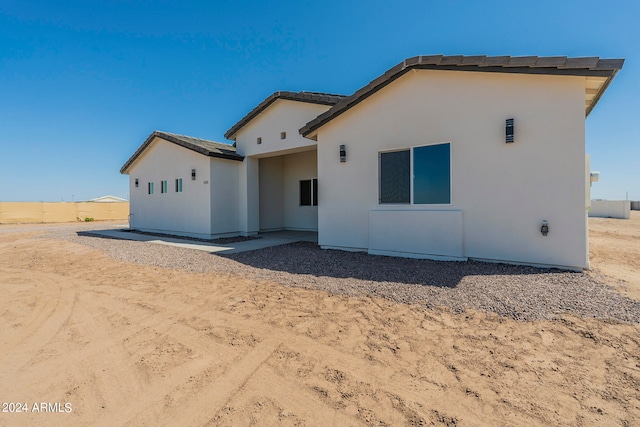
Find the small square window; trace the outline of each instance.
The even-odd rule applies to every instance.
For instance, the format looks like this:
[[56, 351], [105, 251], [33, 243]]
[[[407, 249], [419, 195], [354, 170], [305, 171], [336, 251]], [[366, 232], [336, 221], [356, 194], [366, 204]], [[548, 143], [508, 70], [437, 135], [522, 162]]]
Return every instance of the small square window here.
[[284, 131], [280, 133], [281, 140], [282, 139], [286, 139], [286, 132]]
[[182, 192], [182, 178], [179, 178], [175, 180], [175, 191], [178, 192]]
[[257, 144], [262, 144], [262, 139], [261, 137], [257, 137]]

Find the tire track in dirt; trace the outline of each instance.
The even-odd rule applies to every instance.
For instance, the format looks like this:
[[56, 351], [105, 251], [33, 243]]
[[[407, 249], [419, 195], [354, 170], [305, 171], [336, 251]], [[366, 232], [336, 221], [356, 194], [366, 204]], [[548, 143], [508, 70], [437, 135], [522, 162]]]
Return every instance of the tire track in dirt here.
[[[358, 382], [364, 384], [375, 390], [381, 390], [391, 395], [398, 396], [408, 402], [420, 402], [425, 393], [434, 394], [440, 396], [437, 402], [433, 402], [433, 407], [438, 408], [440, 414], [455, 413], [455, 406], [448, 404], [452, 402], [458, 406], [460, 395], [455, 387], [446, 387], [411, 376], [402, 372], [402, 368], [394, 369], [393, 364], [385, 364], [364, 359], [319, 342], [315, 339], [304, 336], [292, 334], [269, 325], [263, 325], [260, 334], [272, 337], [283, 343], [292, 351], [298, 352], [308, 360], [316, 360], [328, 371], [348, 372], [353, 382]], [[224, 322], [242, 330], [256, 330], [252, 322], [236, 315], [216, 311], [201, 313], [203, 315], [215, 315], [219, 321]], [[484, 411], [479, 410], [480, 403], [470, 400], [466, 403], [471, 408], [478, 409], [473, 411], [479, 415]], [[477, 420], [490, 424], [491, 418]], [[400, 388], [397, 384], [404, 384]]]
[[[318, 393], [309, 388], [301, 387], [295, 379], [292, 381], [284, 377], [265, 364], [259, 367], [247, 381], [244, 388], [237, 391], [235, 395], [230, 397], [233, 401], [235, 407], [262, 406], [264, 400], [268, 400], [279, 406], [276, 416], [279, 420], [287, 419], [295, 425], [297, 421], [303, 424], [303, 421], [313, 419], [317, 425], [330, 426], [364, 425], [363, 421], [355, 417], [341, 412], [332, 406], [324, 399], [318, 398]], [[224, 411], [219, 411], [207, 425], [230, 424], [223, 422], [225, 415]], [[288, 408], [295, 407], [295, 412], [285, 409], [285, 405]]]
[[[292, 335], [291, 332], [279, 327], [265, 324], [259, 331], [255, 331], [255, 325], [252, 319], [247, 319], [241, 316], [216, 310], [199, 311], [198, 319], [213, 319], [211, 323], [231, 329], [237, 329], [247, 334], [255, 333], [260, 336], [276, 337], [279, 342], [286, 342], [289, 347], [297, 349], [321, 347], [321, 351], [309, 357], [322, 358], [327, 370], [347, 370], [355, 381], [368, 384], [374, 389], [383, 391], [390, 395], [399, 396], [409, 402], [421, 400], [421, 393], [427, 392], [440, 394], [444, 397], [439, 404], [440, 412], [445, 413], [450, 409], [446, 404], [446, 400], [459, 398], [455, 390], [448, 391], [440, 385], [398, 373], [405, 368], [404, 364], [383, 363], [379, 361], [368, 361], [325, 344], [321, 344], [317, 340], [301, 335]], [[174, 319], [193, 307], [189, 304], [174, 300], [171, 306], [163, 305], [161, 309], [164, 315]], [[162, 332], [178, 340], [182, 337], [192, 335], [183, 328], [193, 329], [186, 321], [182, 328], [177, 325], [172, 325], [173, 332], [166, 330]], [[394, 379], [406, 384], [404, 387], [393, 387]], [[146, 295], [128, 291], [131, 297], [138, 296], [142, 297]], [[447, 371], [448, 367], [442, 366], [441, 371]], [[324, 404], [320, 398], [315, 400], [320, 404]], [[411, 388], [406, 388], [407, 383], [411, 384]], [[150, 301], [147, 295], [146, 301]], [[471, 402], [471, 406], [477, 406]]]
[[[184, 304], [170, 309], [139, 302], [149, 300], [148, 294], [101, 286], [84, 292], [75, 306], [72, 317], [70, 312], [53, 332], [47, 342], [51, 341], [64, 324], [68, 323], [75, 342], [86, 341], [85, 345], [77, 345], [75, 350], [67, 353], [63, 357], [74, 360], [74, 370], [57, 372], [54, 368], [58, 361], [55, 357], [44, 360], [29, 369], [29, 377], [40, 383], [66, 383], [67, 397], [74, 399], [79, 408], [85, 399], [81, 394], [86, 393], [106, 411], [118, 410], [118, 419], [126, 423], [165, 399], [173, 391], [187, 383], [189, 379], [204, 376], [214, 363], [237, 366], [238, 350], [202, 338], [201, 333], [178, 322], [192, 311], [194, 307]], [[151, 378], [140, 372], [140, 362], [149, 351], [148, 345], [136, 348], [134, 343], [139, 336], [144, 341], [153, 336], [161, 337], [171, 343], [179, 343], [196, 352], [194, 359], [163, 370], [161, 377]], [[63, 280], [68, 287], [86, 287], [87, 282], [42, 272], [39, 277], [47, 286], [49, 291], [61, 290], [56, 284]], [[122, 312], [130, 313], [139, 318], [141, 313], [147, 316], [133, 325], [128, 322], [113, 328], [105, 328], [104, 316]], [[55, 297], [42, 304], [45, 308], [33, 323], [37, 325], [46, 320], [56, 308]], [[23, 376], [24, 370], [14, 364], [11, 371], [16, 380]], [[128, 365], [130, 369], [122, 370], [99, 369], [110, 365], [123, 367]], [[131, 405], [128, 397], [133, 391], [138, 398], [135, 405]], [[85, 378], [84, 384], [92, 384], [91, 389], [81, 383], [80, 378]], [[113, 393], [114, 383], [121, 392]], [[109, 398], [102, 391], [110, 388]], [[101, 294], [99, 298], [94, 297], [93, 292]], [[139, 361], [131, 367], [131, 360]], [[125, 407], [131, 407], [129, 411], [121, 411]], [[89, 301], [100, 301], [99, 306]], [[178, 367], [180, 372], [171, 372]], [[69, 288], [64, 292], [72, 292]]]
[[[32, 282], [36, 282], [33, 292], [45, 287], [49, 293], [55, 288], [54, 295], [50, 298], [38, 299], [24, 328], [20, 328], [20, 334], [13, 335], [7, 340], [0, 356], [0, 366], [11, 366], [13, 370], [19, 371], [31, 361], [58, 333], [71, 316], [75, 302], [75, 290], [60, 286], [59, 281], [51, 275], [33, 272], [29, 272], [33, 277]], [[10, 271], [3, 268], [0, 274], [4, 283], [11, 274], [21, 271], [17, 269]], [[5, 379], [1, 371], [0, 378]]]
[[163, 425], [203, 425], [215, 416], [233, 396], [238, 390], [243, 388], [256, 371], [276, 350], [278, 343], [271, 340], [265, 340], [257, 345], [233, 364], [229, 368], [199, 391], [197, 396], [193, 397], [185, 404], [173, 409], [169, 414], [164, 413], [161, 419], [154, 417], [151, 411], [151, 404], [164, 398], [167, 392], [158, 390], [155, 394], [156, 400], [148, 399], [148, 405], [137, 404], [135, 409], [118, 414], [109, 420], [111, 425], [136, 424], [144, 424], [148, 422], [158, 422]]

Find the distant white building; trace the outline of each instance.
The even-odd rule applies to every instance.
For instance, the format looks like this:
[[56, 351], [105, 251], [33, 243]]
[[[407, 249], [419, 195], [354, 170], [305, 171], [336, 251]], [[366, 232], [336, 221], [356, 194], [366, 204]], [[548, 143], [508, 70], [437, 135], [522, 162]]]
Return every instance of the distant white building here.
[[474, 259], [579, 269], [588, 268], [587, 213], [590, 177], [585, 151], [585, 116], [589, 114], [623, 64], [623, 60], [598, 58], [447, 56], [438, 55], [409, 58], [347, 97], [309, 92], [275, 92], [232, 127], [224, 136], [235, 141], [233, 146], [162, 132], [154, 132], [120, 170], [130, 176], [131, 226], [138, 229], [201, 237], [251, 235], [261, 231], [287, 229], [317, 231], [320, 247], [390, 255], [451, 260]]

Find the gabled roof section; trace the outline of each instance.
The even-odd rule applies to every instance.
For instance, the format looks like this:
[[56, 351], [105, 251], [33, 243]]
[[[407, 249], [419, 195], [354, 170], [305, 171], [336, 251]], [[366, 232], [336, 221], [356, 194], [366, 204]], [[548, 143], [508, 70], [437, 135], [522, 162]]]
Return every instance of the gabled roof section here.
[[242, 161], [244, 157], [236, 153], [236, 149], [231, 145], [202, 139], [159, 131], [154, 131], [127, 161], [120, 170], [120, 174], [127, 174], [129, 169], [138, 158], [149, 146], [156, 137], [183, 147], [209, 157], [214, 157], [232, 160]]
[[263, 101], [227, 131], [224, 136], [230, 140], [234, 140], [238, 131], [246, 125], [274, 102], [279, 99], [290, 100], [331, 106], [335, 105], [340, 101], [347, 97], [342, 95], [314, 92], [299, 92], [279, 91], [272, 94]]
[[305, 125], [300, 131], [303, 136], [308, 137], [322, 126], [364, 100], [400, 77], [412, 69], [448, 70], [459, 71], [484, 72], [581, 76], [588, 77], [585, 92], [585, 115], [588, 116], [616, 74], [623, 67], [624, 59], [601, 59], [597, 57], [587, 57], [571, 58], [564, 56], [547, 57], [529, 56], [518, 57], [504, 56], [468, 56], [458, 55], [454, 56], [432, 55], [430, 56], [417, 56], [407, 59], [393, 67], [377, 78]]

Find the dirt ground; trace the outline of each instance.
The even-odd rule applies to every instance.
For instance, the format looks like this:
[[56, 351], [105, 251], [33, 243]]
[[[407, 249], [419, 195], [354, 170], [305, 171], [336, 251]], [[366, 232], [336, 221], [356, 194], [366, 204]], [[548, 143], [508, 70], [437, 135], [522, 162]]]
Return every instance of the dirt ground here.
[[623, 294], [633, 299], [640, 300], [640, 211], [632, 211], [631, 220], [596, 218], [589, 218], [590, 261], [592, 268], [608, 277], [607, 283], [613, 284]]
[[[0, 226], [0, 425], [314, 425], [414, 425], [474, 426], [479, 425], [638, 425], [640, 418], [640, 326], [567, 316], [555, 321], [518, 322], [475, 310], [456, 315], [445, 309], [432, 310], [378, 299], [332, 296], [323, 292], [250, 281], [230, 275], [199, 274], [120, 262], [95, 249], [66, 241], [39, 238], [39, 227]], [[640, 215], [635, 211], [631, 220], [590, 219], [591, 259], [594, 273], [631, 298], [640, 299]]]

